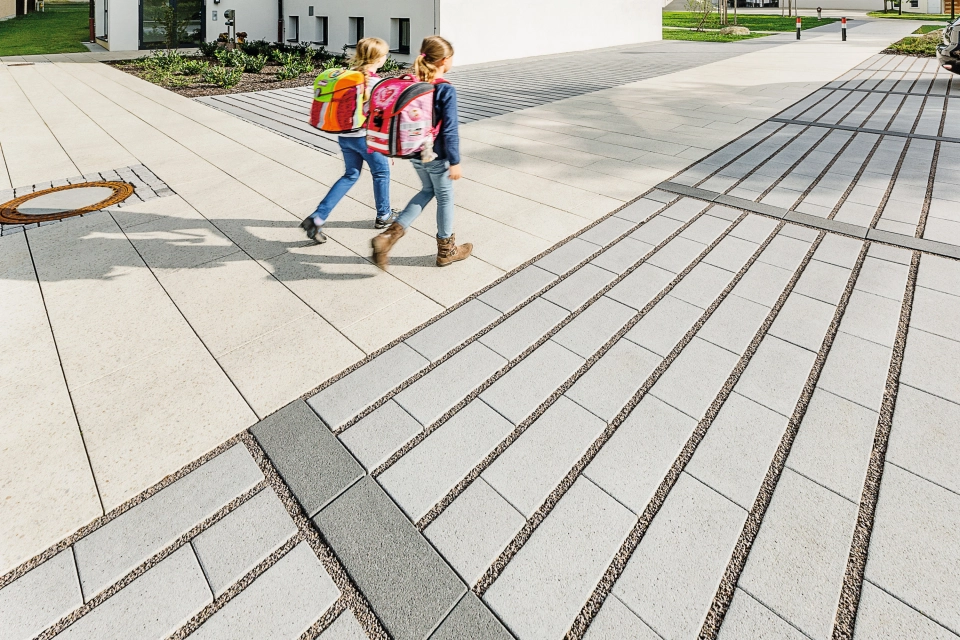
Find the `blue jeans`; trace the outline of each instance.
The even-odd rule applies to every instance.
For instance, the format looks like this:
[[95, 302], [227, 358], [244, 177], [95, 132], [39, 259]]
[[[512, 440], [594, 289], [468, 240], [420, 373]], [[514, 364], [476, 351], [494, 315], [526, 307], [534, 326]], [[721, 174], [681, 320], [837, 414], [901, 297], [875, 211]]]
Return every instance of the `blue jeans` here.
[[453, 183], [449, 176], [449, 163], [445, 160], [436, 160], [425, 163], [418, 159], [413, 159], [412, 163], [422, 183], [422, 190], [414, 196], [396, 221], [406, 230], [422, 212], [423, 208], [436, 196], [437, 202], [437, 238], [449, 238], [453, 233], [454, 204], [453, 191]]
[[348, 137], [340, 136], [339, 145], [342, 151], [345, 165], [345, 173], [331, 188], [312, 214], [316, 224], [323, 224], [333, 209], [359, 179], [363, 163], [366, 162], [372, 174], [377, 217], [384, 218], [390, 215], [389, 185], [390, 181], [390, 166], [387, 157], [381, 154], [368, 152], [365, 137]]

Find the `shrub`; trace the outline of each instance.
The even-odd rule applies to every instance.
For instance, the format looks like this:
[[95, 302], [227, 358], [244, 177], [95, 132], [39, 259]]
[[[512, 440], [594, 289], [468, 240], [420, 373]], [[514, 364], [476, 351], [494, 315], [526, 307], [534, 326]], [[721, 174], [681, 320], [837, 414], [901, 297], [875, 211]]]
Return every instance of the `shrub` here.
[[281, 81], [296, 78], [305, 73], [311, 72], [314, 69], [312, 64], [294, 56], [293, 59], [288, 61], [276, 74], [277, 79]]
[[267, 57], [264, 55], [250, 55], [244, 54], [243, 61], [242, 60], [243, 71], [249, 73], [261, 73], [267, 61]]
[[193, 76], [200, 74], [209, 66], [205, 61], [196, 59], [191, 60], [185, 60], [180, 67], [179, 72], [184, 75]]
[[380, 70], [386, 73], [391, 73], [401, 71], [406, 68], [406, 64], [396, 60], [389, 56], [383, 65]]
[[889, 50], [902, 55], [911, 55], [921, 57], [935, 57], [937, 45], [942, 41], [943, 33], [942, 29], [918, 36], [908, 37], [890, 45]]
[[246, 41], [240, 45], [240, 49], [247, 55], [255, 56], [259, 55], [268, 56], [275, 46], [266, 40], [260, 39], [261, 40]]
[[230, 68], [223, 66], [208, 66], [202, 73], [201, 77], [204, 82], [215, 85], [222, 88], [230, 88], [239, 83], [242, 78], [242, 70], [236, 67]]
[[217, 42], [200, 42], [198, 45], [198, 49], [203, 56], [209, 57], [213, 57], [218, 48]]
[[219, 49], [215, 52], [215, 56], [222, 67], [241, 67], [245, 64], [246, 55], [242, 51], [234, 49], [234, 50]]

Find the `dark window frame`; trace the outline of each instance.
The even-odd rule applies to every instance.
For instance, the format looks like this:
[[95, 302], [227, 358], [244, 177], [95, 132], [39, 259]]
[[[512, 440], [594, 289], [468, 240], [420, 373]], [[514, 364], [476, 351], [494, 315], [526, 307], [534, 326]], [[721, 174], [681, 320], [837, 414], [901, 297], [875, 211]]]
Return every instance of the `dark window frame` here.
[[317, 39], [311, 43], [313, 44], [325, 46], [329, 43], [329, 21], [328, 16], [316, 16], [315, 19], [318, 26], [317, 31], [319, 31]]
[[353, 22], [347, 23], [355, 28], [355, 34], [354, 32], [355, 41], [350, 44], [346, 44], [347, 48], [356, 48], [358, 42], [364, 38], [364, 16], [350, 16], [348, 20]]
[[288, 38], [286, 42], [297, 43], [300, 41], [300, 30], [299, 15], [292, 15], [287, 17], [290, 21], [290, 26], [291, 26], [295, 36], [294, 38]]
[[410, 35], [411, 31], [410, 18], [394, 18], [397, 22], [397, 47], [389, 52], [404, 55], [409, 55], [411, 51], [410, 41], [411, 39]]

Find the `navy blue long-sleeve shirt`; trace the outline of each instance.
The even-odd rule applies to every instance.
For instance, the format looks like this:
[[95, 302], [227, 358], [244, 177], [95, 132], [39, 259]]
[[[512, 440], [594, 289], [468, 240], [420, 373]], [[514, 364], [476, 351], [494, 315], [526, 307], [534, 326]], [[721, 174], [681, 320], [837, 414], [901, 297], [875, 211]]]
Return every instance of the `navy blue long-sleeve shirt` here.
[[440, 159], [448, 161], [452, 165], [460, 165], [459, 140], [459, 129], [457, 99], [456, 90], [452, 84], [443, 82], [436, 85], [434, 96], [434, 104], [435, 116], [441, 123], [439, 132], [434, 142], [434, 151]]

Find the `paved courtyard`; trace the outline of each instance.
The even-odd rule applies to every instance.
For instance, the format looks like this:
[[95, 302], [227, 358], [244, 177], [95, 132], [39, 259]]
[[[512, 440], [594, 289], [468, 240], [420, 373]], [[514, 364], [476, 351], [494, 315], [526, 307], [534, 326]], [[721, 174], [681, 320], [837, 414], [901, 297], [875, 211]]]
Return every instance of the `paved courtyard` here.
[[[376, 274], [366, 257], [372, 197], [362, 189], [334, 216], [327, 245], [307, 246], [295, 223], [339, 170], [336, 158], [252, 123], [82, 59], [0, 68], [0, 144], [11, 188], [32, 189], [80, 174], [146, 167], [158, 181], [143, 202], [0, 236], [0, 276], [6, 324], [22, 334], [3, 344], [3, 430], [0, 625], [13, 637], [591, 638], [954, 638], [960, 635], [960, 479], [955, 466], [960, 418], [960, 255], [954, 158], [960, 139], [951, 78], [918, 59], [875, 54], [915, 26], [889, 21], [860, 24], [842, 46], [835, 28], [787, 39], [709, 64], [493, 115], [463, 125], [466, 179], [459, 184], [458, 236], [477, 242], [479, 256], [452, 270], [429, 269], [431, 216], [424, 216], [389, 274]], [[394, 177], [395, 201], [411, 193], [412, 175], [398, 162]]]

